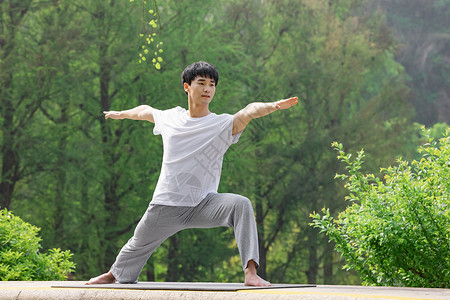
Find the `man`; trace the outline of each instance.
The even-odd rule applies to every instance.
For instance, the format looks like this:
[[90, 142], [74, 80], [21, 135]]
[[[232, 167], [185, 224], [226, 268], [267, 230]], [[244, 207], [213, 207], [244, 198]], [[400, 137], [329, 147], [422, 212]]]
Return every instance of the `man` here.
[[153, 133], [162, 135], [164, 152], [161, 173], [150, 206], [135, 229], [134, 235], [121, 250], [109, 272], [93, 278], [85, 284], [122, 283], [135, 283], [145, 263], [157, 247], [168, 238], [180, 230], [191, 228], [233, 227], [245, 275], [244, 284], [250, 286], [267, 286], [271, 284], [259, 277], [257, 271], [259, 260], [257, 230], [251, 202], [243, 196], [227, 193], [217, 194], [224, 154], [230, 145], [237, 142], [246, 125], [253, 119], [261, 117], [281, 109], [289, 108], [297, 103], [297, 97], [282, 100], [270, 103], [251, 103], [234, 115], [225, 114], [217, 115], [210, 112], [209, 106], [214, 96], [219, 77], [215, 67], [205, 62], [197, 62], [187, 67], [182, 74], [182, 83], [188, 99], [188, 110], [178, 107], [162, 111], [146, 105], [142, 105], [129, 110], [104, 112], [106, 119], [128, 119], [149, 121], [155, 124]]

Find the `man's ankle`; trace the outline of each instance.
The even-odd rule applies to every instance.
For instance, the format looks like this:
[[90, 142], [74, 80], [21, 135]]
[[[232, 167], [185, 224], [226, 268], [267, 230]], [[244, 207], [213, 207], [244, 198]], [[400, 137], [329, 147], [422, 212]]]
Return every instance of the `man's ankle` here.
[[253, 260], [249, 260], [251, 261], [248, 261], [247, 266], [244, 272], [246, 273], [244, 274], [256, 274], [256, 264]]

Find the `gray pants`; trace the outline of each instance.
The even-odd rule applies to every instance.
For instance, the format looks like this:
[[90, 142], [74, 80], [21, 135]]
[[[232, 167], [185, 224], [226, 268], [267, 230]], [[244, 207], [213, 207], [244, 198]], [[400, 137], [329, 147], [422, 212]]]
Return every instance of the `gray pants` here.
[[172, 235], [184, 229], [197, 228], [233, 227], [243, 269], [247, 267], [248, 261], [253, 260], [259, 266], [258, 240], [256, 224], [251, 203], [248, 198], [231, 193], [218, 194], [210, 193], [197, 207], [181, 207], [158, 205], [150, 205], [148, 209], [135, 229], [134, 235], [121, 250], [110, 270], [113, 275], [119, 283], [136, 283], [140, 273], [146, 262], [159, 245]]

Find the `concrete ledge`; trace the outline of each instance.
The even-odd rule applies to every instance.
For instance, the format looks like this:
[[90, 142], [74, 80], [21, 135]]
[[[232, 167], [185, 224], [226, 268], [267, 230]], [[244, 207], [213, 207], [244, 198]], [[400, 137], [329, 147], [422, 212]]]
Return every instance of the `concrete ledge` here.
[[208, 299], [221, 299], [225, 300], [232, 299], [256, 299], [260, 300], [277, 299], [281, 300], [294, 299], [339, 299], [343, 300], [358, 299], [395, 299], [399, 300], [414, 299], [425, 299], [429, 300], [438, 299], [450, 300], [450, 289], [395, 288], [385, 287], [334, 286], [320, 286], [309, 288], [246, 290], [235, 292], [171, 291], [137, 290], [129, 289], [125, 290], [99, 289], [91, 289], [51, 288], [52, 285], [64, 285], [65, 282], [0, 282], [0, 299], [15, 299], [46, 300], [59, 299], [63, 300], [80, 299], [110, 299], [114, 300], [119, 299], [139, 299], [143, 300], [148, 299], [167, 299], [171, 300], [186, 299], [186, 300], [193, 299], [197, 300]]

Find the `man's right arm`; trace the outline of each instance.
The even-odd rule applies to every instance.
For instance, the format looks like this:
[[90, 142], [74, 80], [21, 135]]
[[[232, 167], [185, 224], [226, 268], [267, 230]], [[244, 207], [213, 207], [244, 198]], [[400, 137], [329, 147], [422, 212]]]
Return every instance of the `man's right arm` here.
[[128, 110], [120, 111], [104, 111], [105, 117], [105, 119], [111, 118], [112, 119], [122, 119], [143, 120], [148, 121], [154, 123], [155, 123], [153, 115], [153, 109], [151, 106], [147, 105], [141, 105], [134, 108]]

